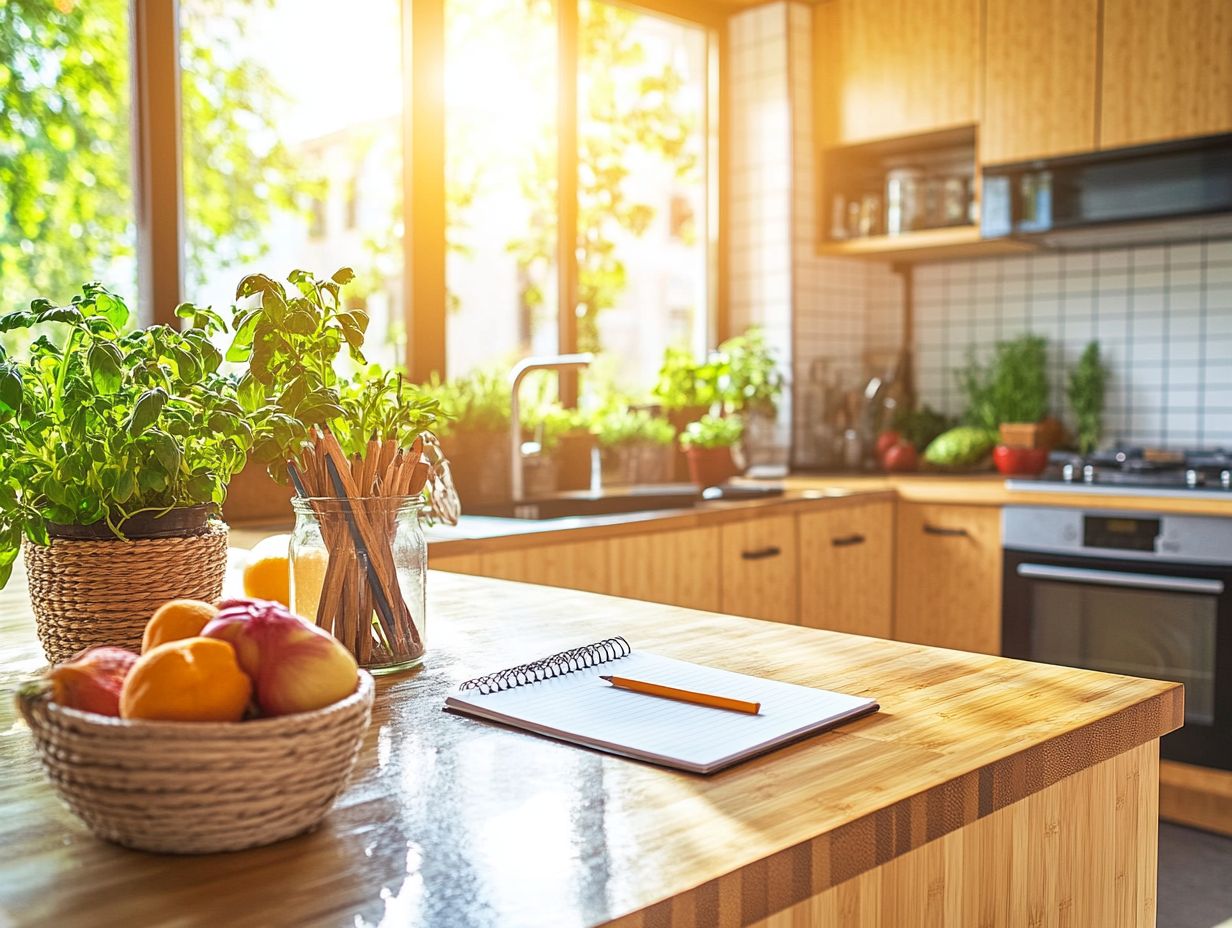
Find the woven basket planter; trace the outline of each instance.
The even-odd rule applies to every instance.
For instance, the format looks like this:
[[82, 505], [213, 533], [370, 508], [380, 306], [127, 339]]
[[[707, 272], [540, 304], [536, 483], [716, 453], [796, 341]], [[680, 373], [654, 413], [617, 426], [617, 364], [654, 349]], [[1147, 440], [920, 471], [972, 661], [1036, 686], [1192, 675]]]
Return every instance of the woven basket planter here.
[[128, 721], [70, 709], [52, 703], [45, 695], [19, 695], [19, 707], [31, 730], [45, 771], [59, 795], [97, 837], [132, 848], [163, 853], [194, 854], [237, 850], [269, 844], [310, 830], [324, 818], [347, 782], [370, 719], [374, 695], [372, 676], [361, 670], [357, 693], [319, 711], [233, 723]]
[[220, 598], [227, 565], [228, 530], [224, 523], [212, 520], [201, 533], [168, 537], [126, 540], [113, 538], [84, 540], [53, 537], [47, 546], [23, 542], [23, 553], [38, 636], [49, 663], [64, 661], [85, 648], [94, 645], [113, 645], [139, 651], [144, 627], [155, 610], [170, 599], [185, 598], [213, 601]]

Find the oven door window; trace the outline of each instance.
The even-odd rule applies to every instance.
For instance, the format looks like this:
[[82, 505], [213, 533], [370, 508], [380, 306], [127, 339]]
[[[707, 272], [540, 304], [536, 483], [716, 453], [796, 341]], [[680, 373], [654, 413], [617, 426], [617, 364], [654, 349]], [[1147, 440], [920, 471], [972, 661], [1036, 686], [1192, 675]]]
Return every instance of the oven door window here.
[[1203, 594], [1121, 589], [1090, 584], [1036, 580], [1032, 585], [1030, 634], [1032, 658], [1041, 661], [1120, 674], [1179, 682], [1185, 685], [1185, 716], [1188, 723], [1207, 725], [1214, 724], [1217, 597]]

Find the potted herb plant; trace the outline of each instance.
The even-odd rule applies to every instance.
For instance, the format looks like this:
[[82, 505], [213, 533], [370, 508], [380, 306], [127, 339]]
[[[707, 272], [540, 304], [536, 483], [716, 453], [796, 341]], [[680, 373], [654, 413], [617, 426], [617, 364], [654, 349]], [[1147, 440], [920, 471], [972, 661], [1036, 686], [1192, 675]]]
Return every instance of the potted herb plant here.
[[[720, 402], [719, 383], [721, 372], [720, 365], [713, 359], [699, 361], [686, 349], [670, 347], [665, 350], [664, 359], [651, 394], [679, 435], [692, 422], [697, 421]], [[679, 480], [688, 479], [688, 465], [682, 450], [675, 457], [673, 478]]]
[[[398, 375], [367, 364], [362, 352], [368, 320], [366, 313], [343, 299], [342, 290], [355, 276], [347, 267], [322, 280], [301, 269], [288, 274], [289, 287], [261, 273], [243, 278], [238, 287], [233, 341], [226, 358], [246, 367], [236, 386], [237, 397], [253, 426], [253, 456], [266, 465], [277, 480], [294, 483], [296, 525], [290, 544], [292, 606], [347, 645], [360, 665], [377, 673], [411, 667], [424, 655], [426, 634], [426, 547], [420, 526], [421, 510], [429, 504], [433, 515], [457, 516], [446, 464], [430, 431], [440, 419], [438, 403]], [[348, 355], [356, 371], [345, 379], [338, 373]]]
[[680, 437], [680, 442], [686, 453], [691, 480], [700, 487], [720, 485], [739, 472], [732, 454], [732, 449], [741, 439], [743, 432], [743, 421], [737, 416], [721, 417], [708, 414], [697, 421], [689, 424]]
[[733, 337], [720, 344], [713, 362], [719, 370], [719, 392], [724, 411], [740, 415], [745, 427], [743, 442], [746, 460], [754, 459], [773, 443], [777, 404], [783, 388], [783, 381], [777, 361], [760, 327], [754, 326], [741, 335]]
[[452, 461], [453, 478], [464, 504], [478, 505], [508, 501], [511, 497], [511, 463], [509, 459], [510, 391], [508, 380], [497, 371], [477, 371], [465, 377], [442, 382], [434, 379], [429, 389], [430, 395], [436, 399], [447, 422], [440, 429], [441, 440]]
[[1076, 420], [1075, 435], [1079, 452], [1084, 455], [1090, 454], [1097, 449], [1102, 435], [1102, 421], [1107, 381], [1109, 374], [1107, 367], [1102, 363], [1099, 342], [1093, 340], [1085, 348], [1075, 368], [1071, 371], [1068, 384], [1067, 395]]
[[[582, 415], [578, 410], [566, 408], [552, 400], [528, 407], [522, 415], [523, 431], [540, 449], [539, 460], [546, 463], [540, 469], [550, 481], [544, 478], [536, 488], [531, 481], [534, 472], [528, 467], [526, 473], [529, 496], [538, 496], [558, 490], [583, 490], [589, 488], [591, 475], [591, 452], [595, 445], [595, 438], [587, 428]], [[524, 463], [524, 467], [531, 462], [529, 457]]]
[[604, 484], [641, 484], [671, 482], [673, 475], [673, 446], [676, 430], [669, 421], [646, 410], [635, 410], [622, 405], [612, 407], [597, 416], [592, 427], [601, 449]]
[[68, 305], [58, 306], [43, 298], [0, 317], [0, 332], [27, 332], [31, 338], [26, 358], [0, 357], [0, 583], [6, 582], [22, 548], [40, 642], [50, 662], [63, 660], [90, 645], [107, 644], [139, 649], [144, 625], [156, 607], [175, 597], [211, 600], [220, 597], [226, 566], [228, 529], [216, 515], [230, 479], [244, 464], [253, 439], [234, 381], [217, 372], [223, 357], [209, 339], [226, 326], [212, 311], [183, 303], [176, 313], [191, 325], [185, 332], [161, 325], [125, 332], [130, 313], [124, 301], [98, 283], [89, 283]]
[[1025, 333], [1014, 339], [997, 343], [993, 357], [986, 367], [971, 358], [966, 369], [960, 372], [960, 382], [968, 397], [969, 405], [966, 417], [969, 424], [999, 436], [1000, 441], [993, 453], [993, 459], [998, 469], [1007, 474], [1024, 475], [1041, 472], [1047, 463], [1048, 451], [1057, 439], [1056, 428], [1048, 422], [1049, 386], [1047, 374], [1047, 343], [1043, 337]]

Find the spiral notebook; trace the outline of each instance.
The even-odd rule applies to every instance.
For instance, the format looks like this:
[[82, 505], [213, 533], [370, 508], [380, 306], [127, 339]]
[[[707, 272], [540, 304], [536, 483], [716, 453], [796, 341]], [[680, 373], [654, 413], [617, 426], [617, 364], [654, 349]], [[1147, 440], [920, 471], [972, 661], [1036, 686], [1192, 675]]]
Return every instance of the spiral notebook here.
[[[756, 677], [634, 650], [623, 637], [615, 637], [467, 681], [445, 701], [447, 709], [630, 758], [702, 774], [715, 772], [803, 737], [823, 731], [879, 708], [875, 700]], [[625, 676], [673, 687], [761, 703], [760, 713], [752, 715], [672, 700], [611, 687], [599, 678], [601, 674]]]

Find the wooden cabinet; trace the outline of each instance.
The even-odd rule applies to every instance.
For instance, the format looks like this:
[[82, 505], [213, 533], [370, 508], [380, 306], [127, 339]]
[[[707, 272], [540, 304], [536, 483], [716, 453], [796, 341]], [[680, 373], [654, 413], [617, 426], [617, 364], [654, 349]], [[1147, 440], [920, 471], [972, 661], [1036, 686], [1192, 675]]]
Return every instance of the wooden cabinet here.
[[719, 562], [720, 532], [719, 528], [696, 528], [659, 532], [650, 527], [645, 534], [615, 537], [609, 540], [610, 594], [710, 611], [720, 610]]
[[976, 123], [978, 116], [980, 0], [827, 0], [816, 5], [814, 20], [814, 73], [821, 144], [831, 146], [920, 133]]
[[480, 571], [484, 576], [601, 593], [613, 592], [610, 581], [608, 540], [540, 544], [520, 549], [485, 552], [480, 555]]
[[722, 526], [720, 530], [721, 556], [720, 565], [721, 611], [728, 614], [792, 623], [798, 621], [798, 558], [795, 516], [779, 516], [734, 522]]
[[1101, 148], [1112, 148], [1232, 131], [1232, 5], [1226, 0], [1103, 0], [1103, 53], [1100, 137]]
[[887, 638], [892, 637], [893, 583], [893, 502], [882, 501], [808, 513], [799, 517], [799, 561], [800, 625]]
[[1001, 574], [1002, 565], [1000, 508], [899, 502], [896, 516], [894, 637], [899, 640], [994, 654], [1000, 652]]
[[979, 134], [980, 162], [986, 165], [1095, 150], [1097, 142], [1097, 81], [1099, 33], [1099, 0], [987, 0], [984, 64], [984, 102]]
[[464, 554], [433, 556], [430, 552], [428, 565], [430, 569], [472, 575], [482, 575], [481, 556], [477, 554]]

